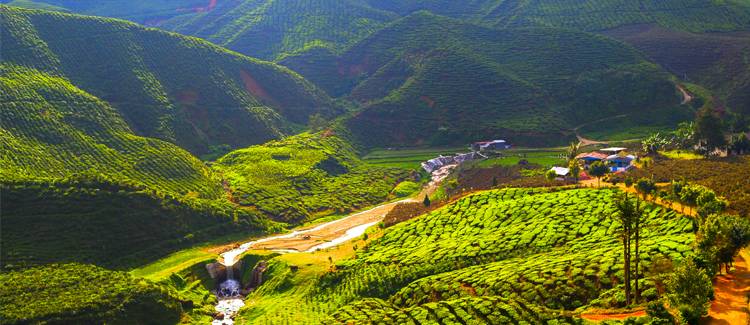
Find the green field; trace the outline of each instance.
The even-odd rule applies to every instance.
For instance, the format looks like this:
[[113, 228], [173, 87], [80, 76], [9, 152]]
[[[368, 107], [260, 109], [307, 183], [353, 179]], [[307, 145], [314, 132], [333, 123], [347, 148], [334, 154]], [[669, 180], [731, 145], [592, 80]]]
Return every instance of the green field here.
[[376, 166], [398, 168], [410, 170], [421, 170], [421, 163], [442, 155], [448, 156], [468, 152], [468, 145], [465, 147], [438, 148], [404, 148], [382, 149], [376, 149], [369, 152], [362, 158], [366, 163]]
[[544, 168], [550, 168], [554, 166], [565, 165], [566, 158], [564, 158], [565, 152], [565, 148], [535, 149], [528, 149], [518, 148], [520, 149], [515, 149], [500, 151], [501, 157], [482, 160], [469, 165], [473, 167], [485, 168], [497, 166], [509, 166], [516, 165], [522, 160], [524, 160], [531, 164], [535, 164], [540, 165]]

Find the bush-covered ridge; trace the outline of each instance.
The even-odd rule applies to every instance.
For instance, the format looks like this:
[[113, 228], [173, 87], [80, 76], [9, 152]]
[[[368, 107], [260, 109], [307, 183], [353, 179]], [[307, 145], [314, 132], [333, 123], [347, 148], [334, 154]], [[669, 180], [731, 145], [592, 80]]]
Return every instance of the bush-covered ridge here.
[[78, 177], [69, 179], [51, 180], [3, 180], [0, 186], [3, 196], [3, 234], [0, 238], [0, 269], [9, 270], [57, 262], [74, 262], [93, 263], [110, 268], [125, 269], [141, 266], [165, 256], [177, 250], [233, 233], [257, 234], [268, 231], [272, 226], [264, 215], [244, 209], [239, 209], [227, 200], [207, 200], [156, 191], [137, 184], [122, 183], [98, 177]]
[[265, 0], [261, 1], [251, 0], [244, 0], [217, 6], [214, 11], [195, 13], [175, 18], [163, 23], [160, 27], [181, 33], [200, 37], [247, 55], [272, 60], [285, 53], [292, 53], [311, 46], [321, 46], [338, 51], [365, 37], [382, 26], [386, 22], [396, 18], [395, 14], [375, 9], [357, 0], [293, 0], [281, 1]]
[[529, 28], [496, 30], [422, 12], [418, 12], [397, 21], [370, 36], [339, 55], [319, 49], [288, 56], [281, 62], [322, 86], [334, 96], [349, 95], [365, 106], [361, 113], [352, 118], [349, 125], [356, 136], [368, 145], [378, 147], [401, 145], [455, 145], [485, 138], [505, 138], [516, 144], [533, 145], [560, 143], [573, 137], [572, 129], [584, 123], [624, 114], [638, 124], [672, 126], [678, 121], [688, 119], [692, 113], [690, 108], [677, 108], [680, 102], [678, 92], [665, 71], [647, 61], [633, 49], [617, 41], [584, 33], [541, 28]]
[[330, 214], [342, 214], [386, 200], [390, 191], [405, 175], [404, 170], [373, 167], [361, 161], [356, 150], [349, 141], [349, 135], [340, 127], [337, 131], [330, 130], [317, 133], [306, 133], [262, 145], [234, 151], [219, 159], [214, 165], [227, 181], [235, 202], [243, 206], [253, 207], [280, 221], [296, 222]]
[[72, 264], [52, 264], [18, 272], [0, 273], [0, 319], [3, 324], [51, 323], [68, 324], [101, 323], [124, 324], [177, 324], [180, 320], [182, 308], [176, 294], [164, 287], [142, 279], [136, 279], [126, 273], [106, 270], [92, 265]]
[[[138, 135], [155, 137], [175, 143], [192, 152], [202, 154], [208, 152], [210, 146], [225, 145], [243, 147], [277, 138], [301, 124], [305, 125], [310, 114], [332, 115], [337, 112], [329, 98], [314, 86], [286, 68], [240, 55], [199, 39], [142, 27], [131, 23], [114, 19], [81, 16], [0, 6], [3, 44], [1, 53], [5, 62], [36, 69], [49, 74], [67, 78], [73, 85], [111, 104]], [[59, 30], [66, 30], [64, 38], [59, 36]]]
[[159, 140], [135, 136], [119, 113], [106, 103], [74, 86], [64, 78], [50, 75], [39, 71], [10, 64], [1, 64], [0, 69], [0, 148], [3, 167], [0, 175], [3, 180], [24, 179], [57, 179], [70, 177], [103, 175], [107, 178], [122, 182], [140, 184], [159, 191], [182, 195], [192, 193], [196, 196], [211, 199], [220, 198], [223, 192], [217, 176], [201, 162], [187, 152], [172, 144]]

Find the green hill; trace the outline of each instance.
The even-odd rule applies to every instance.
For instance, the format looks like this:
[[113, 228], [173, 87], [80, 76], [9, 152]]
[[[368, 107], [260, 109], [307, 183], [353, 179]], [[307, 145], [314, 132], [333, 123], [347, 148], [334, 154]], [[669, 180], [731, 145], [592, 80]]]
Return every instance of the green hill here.
[[736, 112], [750, 114], [750, 62], [746, 59], [750, 52], [750, 33], [746, 32], [726, 33], [694, 33], [670, 30], [653, 26], [641, 25], [625, 27], [607, 31], [606, 35], [619, 39], [632, 45], [642, 51], [650, 58], [687, 82], [699, 84], [711, 90], [720, 101], [719, 105], [728, 107]]
[[359, 159], [358, 153], [349, 141], [350, 137], [342, 128], [312, 134], [305, 133], [282, 140], [234, 151], [219, 159], [214, 166], [227, 180], [234, 201], [243, 206], [255, 208], [275, 219], [281, 221], [295, 223], [333, 214], [339, 215], [386, 200], [390, 192], [399, 181], [407, 176], [404, 170], [382, 168], [370, 166]]
[[376, 8], [393, 11], [405, 15], [420, 10], [426, 10], [439, 14], [500, 27], [537, 25], [591, 31], [598, 31], [626, 25], [652, 23], [666, 28], [697, 32], [710, 31], [722, 31], [746, 29], [750, 27], [750, 3], [744, 0], [716, 1], [686, 0], [650, 0], [640, 1], [618, 0], [577, 1], [543, 0], [518, 1], [512, 0], [484, 0], [461, 2], [446, 0], [366, 0], [369, 4]]
[[92, 265], [72, 264], [54, 264], [18, 272], [0, 273], [0, 321], [4, 324], [94, 324], [104, 323], [111, 324], [178, 324], [183, 310], [175, 293], [170, 291], [163, 286], [141, 279], [136, 279], [126, 273], [110, 271]]
[[229, 233], [243, 231], [261, 231], [267, 227], [261, 217], [245, 211], [239, 211], [226, 200], [219, 176], [186, 151], [168, 142], [135, 135], [113, 107], [70, 84], [67, 80], [30, 69], [8, 64], [0, 64], [0, 149], [3, 225], [1, 267], [8, 268], [62, 261], [90, 262], [113, 267], [124, 267], [138, 265], [167, 254], [172, 250]]
[[[677, 108], [680, 102], [677, 91], [666, 72], [648, 62], [632, 48], [607, 38], [578, 32], [534, 28], [497, 30], [421, 12], [400, 20], [373, 34], [338, 56], [316, 49], [286, 58], [280, 62], [323, 86], [334, 96], [349, 94], [366, 107], [348, 123], [356, 136], [370, 146], [460, 144], [479, 139], [505, 137], [517, 144], [560, 144], [572, 138], [572, 129], [581, 124], [624, 114], [630, 117], [621, 123], [623, 128], [638, 123], [648, 125], [670, 125], [690, 117], [691, 110]], [[336, 84], [321, 81], [339, 80]]]
[[214, 9], [211, 0], [163, 0], [158, 2], [143, 0], [118, 1], [114, 0], [103, 1], [89, 0], [0, 0], [0, 3], [5, 3], [9, 5], [35, 9], [66, 11], [89, 15], [103, 16], [127, 19], [138, 23], [155, 24], [172, 17]]
[[251, 0], [221, 3], [212, 11], [186, 15], [164, 22], [160, 27], [181, 33], [201, 37], [236, 51], [249, 55], [266, 59], [274, 59], [283, 53], [294, 52], [312, 46], [322, 46], [336, 50], [341, 50], [382, 27], [384, 23], [395, 18], [395, 14], [374, 9], [365, 5], [359, 0], [302, 0], [280, 1], [267, 0], [261, 1]]
[[[329, 98], [296, 74], [283, 67], [238, 55], [204, 41], [146, 28], [123, 21], [40, 11], [24, 10], [0, 5], [3, 45], [1, 54], [5, 62], [36, 69], [68, 80], [77, 87], [105, 101], [115, 108], [137, 135], [159, 138], [176, 144], [195, 154], [205, 154], [218, 146], [243, 147], [264, 142], [281, 136], [307, 123], [307, 117], [315, 112], [332, 117], [337, 112]], [[65, 37], [59, 37], [59, 30], [65, 30]]]

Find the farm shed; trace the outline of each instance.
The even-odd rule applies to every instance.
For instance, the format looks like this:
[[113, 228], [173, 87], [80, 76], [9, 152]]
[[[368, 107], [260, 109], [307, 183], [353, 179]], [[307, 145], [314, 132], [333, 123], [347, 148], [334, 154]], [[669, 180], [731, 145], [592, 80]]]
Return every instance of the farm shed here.
[[501, 150], [510, 149], [511, 145], [504, 140], [493, 140], [491, 141], [486, 141], [476, 142], [471, 145], [471, 149], [474, 151], [484, 151]]

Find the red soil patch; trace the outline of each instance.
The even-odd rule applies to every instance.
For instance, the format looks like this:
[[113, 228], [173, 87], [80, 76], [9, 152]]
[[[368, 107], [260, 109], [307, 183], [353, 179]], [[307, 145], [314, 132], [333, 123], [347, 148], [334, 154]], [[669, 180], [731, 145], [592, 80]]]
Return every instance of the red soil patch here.
[[748, 324], [748, 312], [747, 308], [748, 302], [747, 294], [750, 290], [750, 272], [746, 261], [747, 251], [742, 251], [740, 255], [735, 258], [734, 267], [736, 268], [728, 274], [717, 276], [714, 282], [715, 300], [713, 301], [709, 310], [709, 315], [702, 320], [701, 324]]
[[626, 313], [598, 313], [582, 314], [581, 318], [586, 320], [593, 321], [618, 320], [623, 320], [632, 317], [642, 317], [646, 316], [646, 311], [642, 310], [635, 311]]
[[181, 92], [176, 95], [177, 101], [183, 104], [193, 105], [196, 104], [199, 98], [199, 93], [193, 90], [187, 90]]
[[420, 100], [426, 103], [430, 108], [434, 108], [435, 104], [435, 101], [431, 98], [427, 96], [422, 96], [421, 95]]
[[338, 73], [340, 76], [344, 76], [353, 77], [361, 74], [365, 72], [366, 68], [365, 64], [352, 65], [348, 65], [339, 63], [338, 68]]
[[207, 6], [203, 7], [198, 7], [194, 8], [194, 11], [199, 13], [202, 12], [207, 12], [212, 10], [216, 7], [217, 3], [218, 0], [210, 0]]
[[244, 70], [241, 70], [240, 73], [242, 79], [246, 90], [255, 97], [275, 104], [276, 102], [268, 93], [249, 73]]

